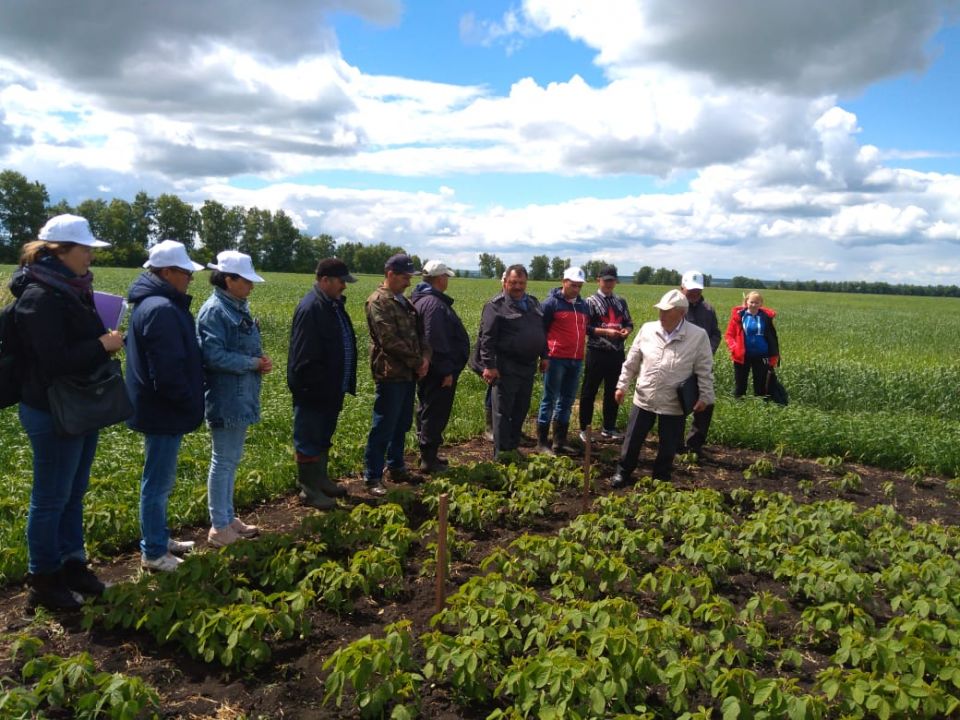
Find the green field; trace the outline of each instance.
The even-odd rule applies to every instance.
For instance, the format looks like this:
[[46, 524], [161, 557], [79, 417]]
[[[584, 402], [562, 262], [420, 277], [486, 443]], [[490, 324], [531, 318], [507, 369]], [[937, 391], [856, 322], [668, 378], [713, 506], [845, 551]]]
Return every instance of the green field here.
[[[711, 442], [813, 456], [846, 455], [849, 459], [887, 467], [951, 475], [960, 473], [960, 409], [953, 401], [960, 382], [960, 356], [954, 347], [960, 332], [960, 299], [845, 295], [775, 291], [765, 298], [779, 313], [778, 327], [783, 355], [782, 378], [791, 395], [791, 405], [785, 409], [752, 400], [732, 401], [732, 368], [724, 347], [717, 352], [718, 405], [711, 432]], [[284, 375], [289, 324], [296, 303], [313, 281], [310, 276], [266, 274], [267, 283], [256, 288], [251, 298], [254, 314], [261, 319], [265, 346], [278, 368], [263, 384], [263, 421], [252, 429], [237, 488], [239, 506], [292, 491], [294, 480], [290, 401]], [[142, 439], [122, 426], [103, 431], [87, 500], [88, 546], [92, 553], [111, 553], [134, 544], [137, 537], [138, 480], [142, 459]], [[31, 475], [29, 444], [18, 423], [15, 408], [0, 410], [0, 581], [22, 577], [26, 566], [24, 527]], [[185, 439], [177, 486], [171, 501], [171, 521], [177, 525], [206, 522], [205, 482], [209, 455], [209, 437], [203, 429]], [[332, 455], [333, 469], [342, 474], [359, 472], [373, 398], [373, 387], [366, 364], [361, 362], [357, 397], [346, 400]], [[483, 384], [469, 372], [463, 376], [447, 439], [454, 442], [478, 434], [483, 426]], [[474, 336], [483, 302], [498, 290], [497, 281], [453, 279], [449, 288], [467, 328]], [[366, 275], [348, 289], [348, 307], [357, 331], [362, 358], [367, 351], [363, 300], [380, 279]], [[638, 323], [655, 318], [654, 304], [666, 287], [620, 285]], [[137, 271], [125, 269], [98, 269], [96, 288], [122, 294]], [[731, 305], [740, 303], [740, 290], [708, 289], [705, 296], [716, 306], [723, 330]], [[200, 274], [194, 284], [195, 312], [211, 289]], [[542, 299], [554, 283], [531, 283], [531, 292]], [[0, 268], [4, 285], [11, 268]]]

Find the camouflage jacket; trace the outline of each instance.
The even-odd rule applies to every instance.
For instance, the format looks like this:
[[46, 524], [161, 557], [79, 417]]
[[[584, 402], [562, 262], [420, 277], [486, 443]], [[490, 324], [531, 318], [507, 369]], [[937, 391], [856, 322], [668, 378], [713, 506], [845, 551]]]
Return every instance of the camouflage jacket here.
[[424, 358], [430, 360], [431, 352], [425, 340], [423, 324], [412, 303], [405, 296], [401, 301], [383, 284], [367, 298], [365, 308], [370, 337], [370, 358], [372, 375], [375, 381], [411, 381], [417, 379], [417, 371]]

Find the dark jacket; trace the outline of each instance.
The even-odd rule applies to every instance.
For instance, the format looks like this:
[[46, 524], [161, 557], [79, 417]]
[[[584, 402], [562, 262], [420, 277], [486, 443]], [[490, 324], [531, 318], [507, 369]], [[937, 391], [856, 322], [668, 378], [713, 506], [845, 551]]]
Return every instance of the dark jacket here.
[[612, 328], [617, 329], [626, 328], [632, 332], [634, 325], [626, 300], [619, 296], [614, 294], [607, 296], [598, 291], [585, 299], [589, 312], [590, 320], [587, 330], [587, 347], [591, 349], [609, 352], [624, 353], [625, 338], [611, 338], [595, 334], [595, 330], [599, 328], [607, 329]]
[[[732, 361], [737, 364], [744, 364], [746, 359], [746, 345], [742, 321], [744, 313], [748, 310], [744, 307], [734, 307], [731, 311], [731, 315], [725, 335], [725, 339], [731, 354]], [[770, 366], [776, 366], [779, 361], [779, 347], [777, 333], [773, 322], [776, 312], [769, 308], [761, 307], [759, 312], [764, 314], [767, 321], [764, 325], [763, 334], [767, 342]]]
[[526, 295], [527, 305], [526, 311], [503, 292], [484, 304], [477, 344], [470, 361], [471, 368], [480, 375], [484, 369], [497, 369], [502, 374], [528, 375], [536, 371], [537, 360], [547, 358], [547, 348], [542, 309], [537, 299], [530, 295]]
[[176, 289], [157, 275], [147, 270], [135, 280], [128, 291], [128, 300], [133, 306], [126, 338], [126, 383], [135, 414], [126, 422], [131, 429], [149, 434], [181, 435], [197, 429], [204, 419], [204, 377], [201, 351], [197, 339], [194, 319], [189, 310], [192, 298]]
[[721, 335], [715, 310], [711, 304], [701, 297], [701, 300], [695, 304], [690, 304], [686, 315], [686, 319], [695, 325], [704, 329], [707, 333], [709, 339], [712, 352], [715, 353], [721, 341]]
[[355, 396], [358, 358], [355, 333], [350, 319], [342, 305], [344, 298], [339, 301], [349, 330], [349, 341], [352, 346], [353, 363], [351, 368], [345, 368], [344, 339], [341, 322], [337, 316], [336, 301], [329, 299], [316, 286], [303, 297], [295, 311], [292, 322], [287, 367], [287, 383], [296, 405], [334, 405], [338, 408], [342, 406], [345, 373], [347, 373], [347, 392]]
[[582, 360], [584, 356], [584, 350], [589, 318], [589, 310], [584, 300], [578, 295], [571, 301], [564, 298], [562, 286], [551, 290], [546, 300], [542, 305], [549, 357], [554, 358]]
[[106, 330], [92, 302], [70, 294], [69, 290], [59, 290], [31, 279], [24, 267], [15, 272], [10, 284], [11, 293], [18, 298], [14, 317], [23, 359], [20, 366], [25, 369], [21, 389], [21, 401], [36, 409], [50, 411], [46, 391], [56, 377], [89, 374], [111, 358], [98, 339]]
[[426, 341], [432, 350], [429, 372], [440, 376], [457, 375], [462, 371], [468, 360], [470, 351], [469, 337], [462, 322], [452, 307], [454, 299], [425, 282], [420, 282], [411, 294], [411, 300], [423, 324]]

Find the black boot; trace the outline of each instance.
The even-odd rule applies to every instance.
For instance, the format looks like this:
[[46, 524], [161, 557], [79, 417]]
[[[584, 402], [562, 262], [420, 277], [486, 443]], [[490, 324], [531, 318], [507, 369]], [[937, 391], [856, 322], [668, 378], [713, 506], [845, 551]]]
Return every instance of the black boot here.
[[61, 570], [63, 578], [68, 588], [86, 597], [100, 597], [107, 587], [89, 568], [87, 562], [79, 559], [69, 559], [64, 564]]
[[40, 606], [52, 611], [77, 610], [82, 606], [82, 598], [67, 586], [61, 569], [53, 573], [31, 574], [28, 579], [31, 588], [28, 598], [28, 605], [32, 610]]
[[420, 446], [421, 459], [419, 467], [420, 471], [427, 474], [439, 473], [448, 469], [448, 463], [440, 459], [438, 455], [439, 444], [435, 443]]
[[320, 463], [314, 462], [307, 463], [297, 463], [298, 483], [301, 489], [300, 498], [304, 504], [321, 510], [328, 510], [336, 508], [336, 501], [324, 493], [319, 487], [321, 471]]
[[329, 450], [323, 450], [318, 457], [319, 458], [316, 464], [319, 468], [318, 488], [326, 495], [333, 498], [344, 497], [348, 495], [347, 490], [331, 479], [328, 473], [328, 468]]
[[538, 423], [537, 428], [537, 444], [535, 450], [535, 452], [548, 455], [555, 455], [549, 441], [549, 432], [550, 428], [549, 423]]
[[559, 421], [554, 423], [553, 429], [554, 433], [553, 450], [555, 454], [576, 454], [579, 450], [567, 443], [569, 427], [569, 423], [560, 423]]
[[489, 442], [494, 442], [493, 427], [493, 414], [492, 407], [486, 406], [485, 409], [485, 429], [483, 435], [484, 439]]
[[634, 484], [634, 482], [631, 477], [631, 473], [626, 473], [618, 466], [616, 471], [609, 481], [610, 488], [617, 489], [624, 488]]

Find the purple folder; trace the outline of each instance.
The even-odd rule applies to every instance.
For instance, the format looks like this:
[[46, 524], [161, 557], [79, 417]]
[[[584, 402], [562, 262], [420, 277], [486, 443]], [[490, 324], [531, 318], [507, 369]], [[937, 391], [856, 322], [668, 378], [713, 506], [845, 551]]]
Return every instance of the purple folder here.
[[105, 327], [109, 330], [114, 330], [118, 328], [122, 321], [125, 308], [125, 302], [122, 296], [95, 291], [94, 294], [94, 301], [96, 309]]

